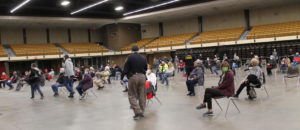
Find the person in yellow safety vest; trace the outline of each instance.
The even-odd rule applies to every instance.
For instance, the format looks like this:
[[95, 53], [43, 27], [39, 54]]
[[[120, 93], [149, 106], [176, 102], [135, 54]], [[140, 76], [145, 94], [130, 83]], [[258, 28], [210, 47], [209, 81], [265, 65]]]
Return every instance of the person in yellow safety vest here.
[[166, 61], [162, 61], [160, 65], [159, 66], [159, 79], [162, 80], [162, 77], [165, 72], [168, 71], [168, 65], [164, 62]]

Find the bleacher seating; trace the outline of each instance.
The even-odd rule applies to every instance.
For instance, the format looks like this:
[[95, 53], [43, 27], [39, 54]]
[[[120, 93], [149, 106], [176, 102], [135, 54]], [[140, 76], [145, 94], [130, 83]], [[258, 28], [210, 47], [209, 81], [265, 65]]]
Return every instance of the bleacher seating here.
[[147, 39], [143, 39], [139, 41], [135, 42], [125, 46], [120, 49], [122, 51], [127, 51], [131, 50], [131, 47], [135, 45], [139, 47], [140, 48], [144, 47], [144, 46], [155, 39], [156, 38], [145, 38]]
[[184, 34], [181, 34], [168, 36], [164, 36], [157, 39], [150, 43], [151, 44], [146, 45], [146, 48], [150, 48], [165, 47], [172, 46], [185, 45], [183, 44], [192, 38], [192, 37], [196, 35], [196, 33], [188, 33]]
[[190, 44], [200, 44], [205, 43], [216, 42], [233, 41], [238, 40], [244, 31], [246, 29], [243, 27], [239, 27], [241, 28], [235, 28], [219, 30], [207, 31], [203, 32], [193, 40]]
[[62, 52], [53, 44], [13, 44], [9, 46], [15, 54], [17, 56], [28, 56], [45, 55], [55, 55], [62, 54]]
[[102, 46], [98, 45], [95, 43], [60, 43], [60, 46], [70, 53], [72, 54], [83, 53], [92, 53], [107, 52], [108, 50], [108, 49]]
[[4, 57], [8, 56], [6, 52], [2, 46], [0, 46], [0, 57]]
[[270, 24], [264, 25], [254, 26], [248, 35], [247, 38], [248, 39], [264, 38], [271, 37], [285, 36], [294, 35], [300, 35], [300, 21], [294, 21], [296, 22], [292, 22], [280, 23]]

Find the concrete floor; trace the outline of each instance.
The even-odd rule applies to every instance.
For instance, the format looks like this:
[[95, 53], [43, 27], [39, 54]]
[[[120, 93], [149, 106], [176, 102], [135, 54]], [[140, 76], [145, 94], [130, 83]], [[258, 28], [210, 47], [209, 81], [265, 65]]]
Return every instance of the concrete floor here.
[[[39, 95], [33, 100], [30, 99], [30, 89], [27, 87], [19, 92], [9, 91], [7, 89], [0, 89], [0, 130], [95, 130], [185, 130], [268, 130], [266, 129], [275, 130], [300, 130], [300, 107], [299, 103], [300, 95], [300, 89], [296, 87], [296, 79], [290, 79], [288, 89], [283, 85], [281, 73], [267, 78], [267, 87], [270, 96], [268, 97], [262, 89], [257, 90], [258, 98], [253, 101], [245, 100], [246, 95], [245, 89], [239, 98], [236, 102], [242, 112], [239, 114], [232, 104], [229, 109], [227, 117], [225, 118], [225, 110], [221, 111], [213, 101], [214, 116], [210, 117], [203, 117], [202, 114], [207, 110], [196, 110], [195, 108], [203, 98], [203, 89], [196, 87], [197, 94], [194, 98], [186, 96], [186, 86], [180, 72], [175, 78], [170, 78], [171, 82], [170, 86], [159, 85], [158, 96], [162, 103], [162, 106], [155, 100], [148, 106], [143, 119], [136, 121], [132, 119], [133, 113], [129, 106], [127, 94], [122, 92], [123, 89], [117, 80], [113, 84], [109, 85], [103, 90], [99, 91], [93, 88], [98, 97], [90, 96], [87, 100], [80, 101], [77, 94], [74, 99], [69, 99], [63, 93], [57, 98], [52, 96], [53, 94], [50, 88], [50, 82], [46, 87], [42, 88], [46, 96], [44, 100], [39, 100]], [[206, 74], [206, 79], [205, 86], [209, 87], [217, 83], [218, 77], [210, 74]], [[238, 71], [236, 78], [238, 84], [245, 75], [244, 71]], [[219, 99], [221, 106], [226, 109], [227, 99]]]

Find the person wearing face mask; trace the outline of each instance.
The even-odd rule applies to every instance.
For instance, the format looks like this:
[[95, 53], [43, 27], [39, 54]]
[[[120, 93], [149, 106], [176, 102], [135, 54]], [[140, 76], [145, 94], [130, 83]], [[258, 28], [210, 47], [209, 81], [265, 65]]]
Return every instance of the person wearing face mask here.
[[247, 76], [243, 81], [242, 79], [242, 82], [239, 88], [234, 96], [236, 98], [240, 97], [239, 96], [239, 95], [244, 88], [245, 87], [247, 87], [247, 94], [249, 99], [251, 100], [254, 98], [249, 95], [249, 92], [251, 88], [250, 83], [254, 84], [261, 85], [261, 84], [263, 80], [263, 76], [261, 68], [258, 66], [259, 62], [258, 60], [253, 58], [250, 63], [251, 63], [251, 67], [249, 68], [249, 72]]
[[83, 99], [85, 97], [86, 93], [87, 90], [93, 87], [93, 80], [89, 72], [89, 70], [87, 67], [85, 70], [83, 79], [79, 82], [79, 84], [76, 88], [78, 92], [81, 97], [80, 99]]
[[64, 58], [64, 65], [63, 63], [64, 71], [64, 87], [65, 85], [67, 89], [70, 93], [71, 94], [67, 97], [72, 98], [74, 97], [73, 84], [73, 77], [75, 77], [74, 68], [71, 58], [70, 59], [68, 55], [65, 55]]
[[221, 64], [222, 76], [221, 74], [220, 79], [218, 85], [219, 86], [214, 86], [211, 88], [206, 88], [205, 90], [204, 99], [202, 103], [198, 106], [197, 105], [196, 109], [203, 109], [207, 107], [208, 109], [208, 111], [203, 115], [211, 115], [213, 114], [212, 107], [212, 98], [217, 97], [225, 96], [229, 97], [233, 95], [234, 93], [234, 77], [233, 72], [229, 70], [230, 66], [228, 62], [227, 61], [223, 61]]
[[194, 62], [194, 67], [195, 67], [190, 74], [190, 77], [189, 75], [187, 82], [186, 80], [186, 84], [189, 94], [188, 92], [187, 96], [195, 96], [194, 86], [198, 83], [200, 85], [204, 85], [204, 72], [202, 68], [201, 69], [202, 64], [200, 60], [199, 59]]
[[52, 90], [53, 90], [54, 94], [55, 97], [59, 96], [58, 89], [58, 87], [63, 87], [64, 85], [64, 68], [60, 68], [60, 73], [56, 81], [56, 83], [51, 86]]

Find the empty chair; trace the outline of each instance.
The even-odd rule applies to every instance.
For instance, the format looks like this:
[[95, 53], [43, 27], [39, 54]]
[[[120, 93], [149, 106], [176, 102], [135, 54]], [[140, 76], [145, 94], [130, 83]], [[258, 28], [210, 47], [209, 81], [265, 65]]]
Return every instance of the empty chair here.
[[287, 87], [287, 83], [286, 79], [298, 78], [297, 79], [297, 87], [299, 87], [300, 77], [299, 73], [299, 69], [298, 66], [292, 66], [288, 67], [288, 69], [287, 74], [283, 77], [283, 81], [284, 81], [286, 87]]

